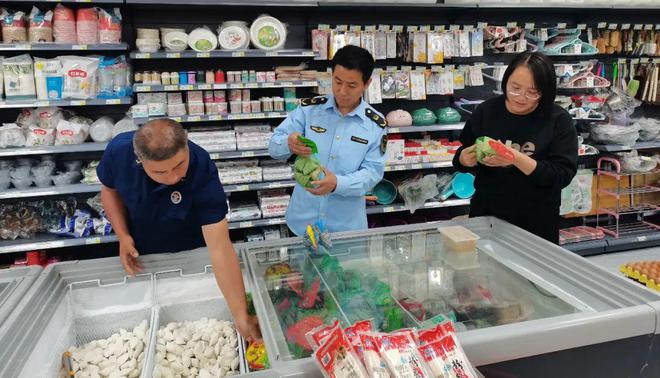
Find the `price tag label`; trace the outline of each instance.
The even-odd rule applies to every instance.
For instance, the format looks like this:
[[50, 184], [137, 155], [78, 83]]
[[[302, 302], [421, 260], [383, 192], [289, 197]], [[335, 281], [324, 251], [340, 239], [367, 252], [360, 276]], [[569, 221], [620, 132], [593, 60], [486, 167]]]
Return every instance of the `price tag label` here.
[[395, 212], [395, 208], [391, 206], [387, 207], [384, 207], [383, 209], [383, 213]]
[[250, 190], [250, 189], [249, 185], [240, 185], [238, 186], [237, 186], [235, 191], [246, 191]]
[[643, 28], [643, 24], [635, 24], [633, 29], [636, 30], [642, 30]]
[[526, 29], [530, 30], [535, 28], [535, 23], [533, 23], [527, 22], [529, 23], [525, 23], [525, 29]]
[[628, 24], [622, 24], [621, 29], [624, 30], [629, 30], [631, 28], [631, 24], [627, 23]]
[[175, 59], [177, 59], [181, 57], [181, 54], [179, 53], [166, 53], [166, 58]]
[[460, 25], [450, 25], [449, 30], [451, 31], [455, 31], [460, 30]]
[[274, 87], [275, 87], [275, 83], [271, 82], [267, 82], [265, 83], [261, 83], [261, 87], [265, 88]]
[[149, 53], [136, 53], [135, 55], [135, 59], [149, 59], [151, 58], [151, 54]]
[[240, 155], [243, 157], [254, 157], [255, 155], [254, 151], [245, 151]]
[[229, 84], [229, 88], [232, 89], [239, 89], [243, 88], [243, 84]]
[[108, 99], [107, 101], [106, 99], [106, 104], [109, 105], [117, 105], [121, 104], [121, 100], [119, 99]]
[[400, 132], [400, 129], [398, 128], [389, 128], [388, 131], [388, 133], [396, 133]]
[[177, 85], [167, 85], [162, 88], [166, 91], [176, 91], [181, 90], [179, 86]]
[[175, 121], [180, 123], [181, 121], [182, 123], [182, 118], [180, 117], [172, 117], [171, 119]]
[[644, 30], [653, 30], [653, 26], [655, 26], [651, 24], [647, 24], [645, 25], [644, 26]]
[[286, 87], [290, 87], [294, 86], [294, 83], [292, 82], [282, 82], [281, 85]]
[[272, 219], [268, 221], [268, 224], [274, 225], [278, 224], [282, 224], [283, 222], [283, 220], [281, 219]]
[[77, 3], [90, 3], [93, 1], [91, 0], [76, 0]]
[[15, 46], [14, 44], [14, 49], [17, 50], [31, 50], [32, 48], [33, 47], [29, 44], [16, 44]]
[[258, 88], [258, 84], [256, 83], [248, 83], [250, 84], [246, 84], [245, 87], [248, 88], [252, 89], [253, 88]]
[[213, 153], [209, 155], [210, 157], [210, 159], [215, 160], [220, 159], [221, 157], [219, 153]]
[[423, 165], [422, 167], [422, 164], [412, 164], [411, 167], [411, 169], [422, 169]]
[[474, 26], [472, 25], [465, 25], [464, 28], [465, 31], [470, 31], [470, 32], [474, 31]]
[[210, 115], [209, 117], [209, 121], [218, 121], [222, 120], [222, 116], [218, 115]]
[[608, 25], [608, 29], [610, 30], [614, 30], [618, 29], [618, 24], [614, 23], [612, 23]]
[[99, 237], [91, 237], [93, 238], [89, 238], [85, 239], [85, 244], [88, 245], [100, 244], [101, 242], [101, 238]]
[[36, 101], [35, 104], [36, 107], [48, 107], [50, 103], [48, 102], [50, 101]]
[[74, 100], [70, 102], [71, 106], [84, 106], [86, 105], [86, 101], [84, 100]]
[[585, 24], [578, 24], [577, 27], [577, 29], [581, 30], [585, 30], [587, 29], [587, 25]]
[[268, 51], [267, 53], [266, 51], [266, 56], [269, 57], [276, 57], [278, 56], [278, 52], [276, 51]]
[[212, 89], [212, 85], [208, 84], [200, 84], [199, 86], [198, 84], [198, 89], [203, 90], [208, 90]]
[[185, 91], [187, 91], [194, 90], [194, 86], [192, 85], [181, 85], [179, 86], [180, 90]]
[[643, 242], [647, 241], [647, 236], [638, 236], [637, 239], [638, 242]]
[[189, 116], [187, 120], [189, 122], [199, 122], [201, 121], [201, 117], [199, 116]]
[[142, 86], [138, 85], [137, 87], [136, 85], [136, 92], [149, 92], [151, 91], [151, 87], [149, 86]]
[[249, 221], [247, 222], [240, 222], [239, 225], [240, 228], [248, 228], [253, 227], [253, 222]]
[[597, 24], [597, 28], [602, 29], [603, 29], [607, 27], [607, 23], [605, 22], [600, 22]]
[[567, 23], [558, 23], [557, 26], [560, 29], [566, 29], [567, 25]]
[[214, 84], [213, 87], [213, 89], [219, 90], [223, 89], [227, 89], [227, 85], [225, 84]]
[[513, 28], [517, 27], [518, 23], [516, 22], [507, 22], [507, 28]]
[[488, 23], [486, 22], [479, 22], [478, 24], [478, 28], [482, 29], [487, 27], [488, 25]]
[[243, 51], [239, 51], [235, 52], [232, 52], [231, 56], [234, 57], [243, 57], [245, 56], [245, 52]]
[[208, 52], [199, 52], [201, 53], [197, 53], [196, 56], [198, 58], [208, 58], [210, 57], [210, 53]]
[[72, 45], [72, 50], [88, 50], [88, 45], [84, 44], [80, 45]]

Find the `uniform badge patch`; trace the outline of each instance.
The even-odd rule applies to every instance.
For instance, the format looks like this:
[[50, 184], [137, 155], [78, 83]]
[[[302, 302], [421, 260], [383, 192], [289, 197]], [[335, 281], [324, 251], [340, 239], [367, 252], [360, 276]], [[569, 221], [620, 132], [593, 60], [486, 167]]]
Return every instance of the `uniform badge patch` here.
[[380, 145], [380, 148], [381, 154], [385, 154], [387, 146], [388, 137], [385, 133], [382, 137]]
[[368, 108], [366, 109], [365, 110], [365, 115], [379, 126], [379, 127], [384, 128], [388, 125], [386, 119], [375, 112], [372, 109]]
[[351, 141], [352, 141], [363, 144], [368, 144], [368, 140], [355, 136], [351, 136]]
[[324, 104], [328, 101], [328, 97], [314, 97], [312, 98], [308, 98], [301, 100], [301, 104], [302, 106], [319, 105]]
[[310, 126], [310, 129], [318, 133], [324, 133], [328, 130], [324, 128], [319, 126]]
[[171, 202], [174, 204], [178, 204], [181, 202], [182, 198], [182, 196], [180, 192], [178, 191], [173, 191], [171, 194]]

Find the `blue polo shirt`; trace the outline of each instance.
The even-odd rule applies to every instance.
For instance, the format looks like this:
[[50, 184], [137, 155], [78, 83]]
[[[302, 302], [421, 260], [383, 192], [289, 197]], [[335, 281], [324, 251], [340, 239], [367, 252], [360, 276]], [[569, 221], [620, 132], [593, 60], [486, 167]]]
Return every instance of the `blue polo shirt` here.
[[189, 250], [205, 246], [201, 226], [223, 221], [228, 211], [226, 196], [219, 180], [217, 168], [206, 151], [197, 145], [189, 141], [190, 164], [185, 179], [175, 185], [170, 186], [157, 183], [148, 176], [138, 162], [132, 144], [134, 132], [126, 132], [115, 137], [107, 146], [97, 170], [98, 177], [103, 185], [118, 191], [127, 209], [129, 230], [139, 254], [150, 253], [173, 252]]

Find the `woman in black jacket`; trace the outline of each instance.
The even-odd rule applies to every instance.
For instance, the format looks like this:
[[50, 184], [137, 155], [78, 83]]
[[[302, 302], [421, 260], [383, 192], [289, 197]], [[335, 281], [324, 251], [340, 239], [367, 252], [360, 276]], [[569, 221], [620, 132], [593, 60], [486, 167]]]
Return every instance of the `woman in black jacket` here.
[[[472, 171], [476, 174], [475, 184], [476, 192], [471, 201], [470, 217], [492, 215], [518, 226], [554, 243], [558, 243], [559, 213], [561, 190], [571, 182], [577, 171], [577, 135], [571, 116], [562, 108], [554, 103], [556, 92], [556, 78], [552, 61], [544, 54], [526, 52], [516, 56], [505, 72], [502, 83], [503, 95], [487, 100], [477, 107], [465, 127], [460, 138], [462, 145], [454, 157], [453, 164], [457, 170], [463, 172]], [[486, 158], [483, 164], [477, 162], [475, 140], [483, 135], [502, 142], [507, 153]]]

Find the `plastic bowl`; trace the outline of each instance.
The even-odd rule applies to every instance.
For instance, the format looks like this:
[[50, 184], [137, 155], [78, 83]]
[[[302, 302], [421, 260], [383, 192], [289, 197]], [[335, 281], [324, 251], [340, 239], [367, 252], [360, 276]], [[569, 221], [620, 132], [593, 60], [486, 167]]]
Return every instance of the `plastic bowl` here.
[[276, 18], [269, 16], [259, 16], [252, 24], [250, 28], [250, 38], [253, 45], [258, 48], [264, 50], [275, 50], [283, 48], [285, 43], [287, 34], [286, 29], [282, 23]]
[[137, 31], [137, 38], [140, 39], [154, 39], [158, 40], [159, 38], [159, 30], [157, 29], [142, 28], [138, 28]]
[[184, 32], [178, 32], [174, 31], [166, 34], [163, 38], [163, 45], [167, 50], [174, 51], [183, 51], [188, 48], [188, 44], [189, 36]]
[[249, 29], [246, 23], [241, 21], [230, 21], [222, 24], [218, 31], [218, 40], [221, 48], [225, 50], [236, 50], [248, 48], [250, 43], [250, 34]]
[[382, 205], [387, 205], [393, 203], [397, 196], [397, 189], [395, 185], [391, 182], [387, 180], [381, 180], [373, 189], [373, 195], [377, 197], [376, 202]]
[[10, 175], [12, 179], [24, 179], [29, 177], [31, 168], [28, 166], [17, 166], [19, 167], [12, 168], [10, 171]]
[[137, 45], [139, 51], [142, 52], [146, 52], [150, 53], [153, 52], [157, 52], [160, 48], [160, 41], [156, 39], [157, 40], [149, 39], [137, 39], [136, 42], [136, 47]]
[[474, 182], [475, 177], [471, 174], [467, 173], [457, 173], [452, 183], [452, 188], [455, 194], [458, 198], [465, 199], [472, 197], [475, 193]]
[[215, 34], [206, 28], [197, 28], [190, 33], [188, 37], [188, 45], [194, 50], [198, 52], [206, 52], [211, 51], [216, 49], [218, 44], [218, 40]]

